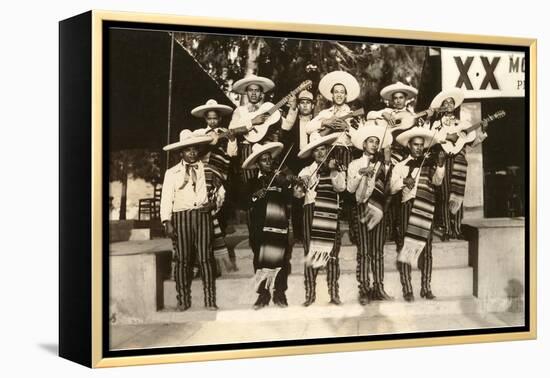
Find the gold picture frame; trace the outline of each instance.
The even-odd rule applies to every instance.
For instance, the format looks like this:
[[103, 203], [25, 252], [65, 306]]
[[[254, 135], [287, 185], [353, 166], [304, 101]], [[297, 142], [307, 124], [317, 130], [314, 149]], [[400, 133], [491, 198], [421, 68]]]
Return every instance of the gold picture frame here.
[[[368, 28], [343, 26], [282, 23], [152, 14], [99, 11], [95, 10], [60, 22], [60, 286], [60, 356], [90, 367], [106, 367], [275, 356], [395, 348], [535, 339], [537, 335], [536, 218], [537, 201], [536, 184], [537, 66], [537, 39]], [[524, 199], [528, 205], [525, 211], [525, 277], [525, 324], [512, 332], [466, 332], [450, 336], [429, 336], [400, 338], [398, 333], [393, 337], [367, 341], [347, 340], [339, 342], [316, 341], [285, 346], [235, 347], [214, 346], [207, 350], [182, 352], [175, 346], [166, 352], [142, 348], [132, 354], [113, 355], [105, 350], [105, 340], [109, 335], [109, 326], [105, 324], [109, 290], [105, 285], [104, 266], [109, 252], [105, 249], [106, 233], [106, 210], [108, 163], [106, 159], [106, 134], [105, 123], [109, 121], [104, 111], [106, 59], [104, 47], [105, 31], [110, 23], [126, 24], [128, 28], [161, 29], [166, 30], [193, 27], [238, 33], [273, 32], [278, 36], [294, 33], [330, 39], [349, 37], [396, 41], [405, 44], [439, 45], [466, 46], [473, 49], [511, 48], [523, 51], [527, 62], [525, 81], [526, 116], [528, 124], [525, 143], [527, 192]], [[83, 170], [71, 164], [71, 159], [82, 159], [90, 166]]]

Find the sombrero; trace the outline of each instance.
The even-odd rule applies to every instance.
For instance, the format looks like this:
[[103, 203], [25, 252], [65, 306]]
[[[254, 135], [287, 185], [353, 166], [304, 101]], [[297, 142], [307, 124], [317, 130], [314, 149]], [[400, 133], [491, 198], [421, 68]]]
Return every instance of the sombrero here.
[[239, 80], [234, 83], [232, 91], [241, 94], [245, 94], [246, 89], [249, 85], [254, 84], [258, 85], [262, 88], [264, 93], [268, 92], [276, 86], [273, 81], [267, 78], [254, 75], [251, 75]]
[[312, 133], [310, 137], [310, 141], [304, 148], [300, 150], [297, 156], [302, 159], [309, 157], [312, 151], [319, 146], [327, 144], [328, 145], [332, 145], [339, 137], [341, 133], [334, 133], [324, 136], [319, 135], [321, 134], [316, 133]]
[[393, 138], [391, 131], [385, 126], [377, 125], [372, 121], [367, 121], [366, 125], [359, 128], [352, 136], [351, 141], [356, 148], [363, 150], [363, 144], [366, 139], [372, 136], [378, 138], [381, 144], [380, 149], [386, 148], [388, 146], [392, 144]]
[[430, 108], [435, 109], [441, 107], [444, 100], [450, 97], [454, 99], [455, 105], [455, 109], [461, 105], [464, 100], [464, 94], [462, 90], [458, 89], [452, 89], [450, 90], [443, 91], [436, 95], [430, 104]]
[[277, 156], [285, 146], [279, 142], [269, 142], [271, 143], [261, 144], [257, 143], [252, 146], [252, 152], [244, 162], [243, 161], [242, 168], [245, 169], [251, 169], [256, 168], [256, 162], [258, 158], [262, 155], [266, 153], [271, 153], [273, 158]]
[[197, 133], [195, 133], [188, 129], [185, 129], [180, 132], [179, 137], [180, 141], [170, 144], [166, 145], [163, 149], [165, 151], [169, 151], [179, 149], [187, 146], [212, 143], [213, 138], [206, 135], [200, 135]]
[[201, 118], [209, 111], [215, 111], [222, 115], [226, 115], [232, 113], [233, 109], [229, 106], [221, 104], [218, 104], [216, 100], [210, 99], [205, 104], [195, 107], [191, 112], [192, 115], [196, 117]]
[[424, 140], [424, 147], [425, 149], [429, 148], [438, 143], [437, 137], [434, 137], [438, 131], [434, 130], [430, 130], [426, 128], [416, 126], [418, 127], [413, 127], [403, 132], [397, 136], [396, 141], [403, 146], [408, 146], [410, 139], [417, 137], [422, 137]]
[[337, 84], [342, 84], [346, 89], [347, 94], [346, 98], [346, 102], [351, 102], [359, 96], [360, 92], [360, 87], [358, 81], [350, 74], [344, 71], [334, 71], [327, 74], [320, 80], [319, 85], [319, 90], [322, 95], [328, 100], [332, 100], [332, 88]]
[[396, 83], [389, 85], [385, 87], [380, 91], [380, 95], [383, 99], [387, 100], [391, 100], [394, 93], [399, 92], [405, 93], [409, 97], [413, 97], [417, 95], [418, 91], [414, 87], [404, 84], [401, 82], [396, 82]]

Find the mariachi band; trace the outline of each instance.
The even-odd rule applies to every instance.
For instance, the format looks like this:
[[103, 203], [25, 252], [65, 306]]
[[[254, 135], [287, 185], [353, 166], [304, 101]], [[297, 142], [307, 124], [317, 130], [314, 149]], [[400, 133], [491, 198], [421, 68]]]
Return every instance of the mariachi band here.
[[[311, 81], [304, 82], [276, 104], [263, 100], [276, 85], [268, 78], [252, 75], [235, 82], [233, 91], [246, 97], [246, 103], [234, 110], [213, 100], [193, 109], [192, 115], [204, 119], [205, 127], [194, 131], [183, 129], [177, 142], [165, 146], [163, 150], [180, 152], [180, 161], [166, 171], [161, 196], [161, 218], [166, 233], [173, 241], [174, 278], [176, 282], [178, 310], [184, 311], [191, 307], [191, 284], [194, 264], [198, 265], [203, 285], [205, 308], [216, 311], [216, 271], [220, 263], [230, 270], [232, 265], [224, 238], [224, 202], [230, 179], [230, 161], [237, 161], [241, 169], [239, 183], [246, 192], [245, 203], [250, 246], [253, 254], [255, 309], [261, 309], [271, 302], [278, 307], [288, 307], [286, 292], [294, 238], [303, 240], [305, 297], [303, 305], [307, 307], [315, 302], [317, 273], [325, 269], [331, 305], [340, 305], [339, 284], [339, 255], [342, 237], [341, 224], [348, 223], [351, 241], [357, 246], [357, 265], [358, 301], [362, 306], [376, 300], [391, 300], [392, 296], [384, 290], [384, 245], [389, 235], [397, 245], [397, 262], [404, 301], [414, 301], [411, 279], [412, 266], [418, 266], [421, 272], [420, 296], [429, 300], [436, 298], [431, 289], [432, 241], [435, 233], [443, 241], [460, 238], [467, 163], [464, 146], [481, 143], [486, 136], [488, 120], [472, 125], [455, 116], [465, 97], [460, 90], [443, 91], [434, 98], [429, 109], [415, 113], [410, 105], [418, 93], [414, 87], [398, 82], [384, 87], [379, 94], [388, 107], [377, 111], [352, 110], [349, 104], [359, 96], [361, 87], [353, 76], [343, 71], [332, 71], [319, 81], [319, 92], [332, 105], [314, 115], [314, 96], [309, 90]], [[228, 129], [220, 127], [222, 117], [231, 117]]]

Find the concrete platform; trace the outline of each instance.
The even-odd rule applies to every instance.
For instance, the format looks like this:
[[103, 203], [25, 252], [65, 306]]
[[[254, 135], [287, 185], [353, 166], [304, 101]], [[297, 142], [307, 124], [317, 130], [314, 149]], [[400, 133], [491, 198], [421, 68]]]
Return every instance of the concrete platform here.
[[[436, 313], [420, 314], [409, 312], [390, 314], [378, 313], [367, 306], [365, 312], [353, 314], [353, 305], [345, 305], [343, 310], [348, 315], [344, 317], [319, 318], [315, 319], [292, 316], [293, 321], [281, 320], [247, 321], [249, 316], [267, 316], [269, 310], [255, 311], [259, 315], [252, 314], [250, 309], [247, 314], [239, 313], [234, 315], [244, 315], [244, 320], [238, 321], [226, 318], [215, 321], [206, 320], [200, 321], [130, 325], [112, 325], [110, 329], [110, 346], [111, 350], [214, 344], [226, 344], [265, 341], [341, 337], [363, 335], [397, 334], [403, 333], [507, 327], [524, 325], [524, 313], [477, 313], [473, 312], [453, 314]], [[302, 311], [297, 307], [290, 307], [286, 309], [273, 309], [273, 312], [285, 312]], [[321, 309], [332, 311], [328, 306], [321, 306]]]

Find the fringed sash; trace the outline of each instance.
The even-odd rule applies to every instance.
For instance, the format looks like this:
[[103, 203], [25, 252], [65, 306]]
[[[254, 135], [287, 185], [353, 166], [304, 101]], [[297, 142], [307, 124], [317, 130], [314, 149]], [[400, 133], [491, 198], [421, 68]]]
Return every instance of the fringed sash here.
[[374, 185], [372, 184], [373, 179], [365, 176], [362, 178], [356, 193], [360, 193], [356, 197], [358, 205], [359, 221], [367, 224], [367, 230], [371, 230], [379, 224], [383, 217], [385, 199], [384, 195], [385, 183], [384, 181], [385, 177], [384, 169], [381, 169], [381, 163], [379, 160], [374, 167]]
[[446, 167], [447, 169], [451, 168], [451, 182], [449, 202], [449, 209], [452, 214], [456, 214], [460, 208], [463, 202], [465, 190], [468, 163], [465, 157], [465, 153], [464, 148], [460, 153], [454, 156], [452, 160], [452, 167]]
[[434, 189], [431, 182], [431, 178], [429, 174], [431, 169], [428, 165], [421, 168], [417, 189], [407, 227], [405, 234], [404, 245], [397, 258], [398, 261], [412, 265], [417, 262], [419, 256], [423, 250], [430, 236], [434, 214], [435, 202]]
[[334, 248], [338, 224], [339, 200], [338, 195], [334, 190], [331, 179], [329, 175], [322, 175], [319, 179], [316, 189], [317, 193], [314, 204], [310, 246], [309, 251], [305, 259], [306, 266], [317, 268], [324, 267], [331, 257], [331, 253]]
[[[226, 245], [223, 232], [221, 229], [215, 210], [212, 210], [212, 219], [214, 234], [213, 243], [213, 253], [219, 268], [224, 267], [226, 272], [235, 270], [235, 266], [229, 257], [229, 252]], [[221, 185], [221, 172], [212, 165], [210, 164], [205, 164], [204, 168], [205, 172], [205, 179], [210, 201], [215, 201], [216, 193]]]

